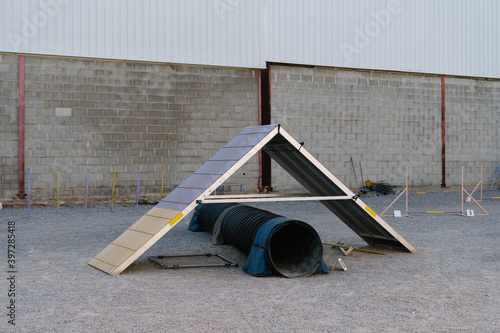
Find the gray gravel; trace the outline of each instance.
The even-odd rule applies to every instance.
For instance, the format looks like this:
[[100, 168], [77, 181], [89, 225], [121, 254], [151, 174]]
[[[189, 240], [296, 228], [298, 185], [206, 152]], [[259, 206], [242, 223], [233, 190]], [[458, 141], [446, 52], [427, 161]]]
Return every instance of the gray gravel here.
[[[134, 206], [116, 207], [112, 214], [106, 205], [91, 207], [85, 215], [82, 207], [62, 207], [59, 216], [53, 207], [32, 208], [31, 217], [27, 218], [27, 209], [9, 208], [0, 211], [0, 237], [3, 250], [0, 289], [1, 320], [0, 331], [41, 332], [339, 332], [500, 332], [500, 200], [481, 203], [491, 216], [466, 217], [438, 214], [416, 214], [411, 218], [385, 218], [391, 225], [419, 250], [417, 255], [384, 248], [372, 248], [387, 252], [386, 256], [354, 251], [348, 257], [332, 247], [324, 247], [325, 261], [331, 266], [340, 256], [348, 267], [347, 272], [336, 270], [328, 274], [296, 279], [278, 277], [256, 278], [241, 271], [246, 256], [229, 245], [213, 246], [208, 233], [192, 233], [187, 230], [189, 215], [119, 276], [109, 276], [86, 263], [151, 208], [143, 205], [137, 214]], [[359, 247], [367, 246], [362, 240], [319, 203], [261, 203], [254, 206], [280, 214], [309, 222], [326, 242], [342, 242]], [[202, 268], [163, 270], [147, 258], [152, 255], [192, 254], [218, 252], [239, 263], [239, 268]], [[14, 330], [7, 322], [6, 311], [7, 301], [7, 224], [9, 220], [16, 222], [17, 279], [16, 324]], [[410, 210], [460, 210], [460, 192], [442, 192], [410, 195]], [[383, 197], [364, 197], [364, 201], [380, 213], [394, 199], [395, 195]], [[465, 206], [478, 212], [472, 203]], [[397, 208], [404, 209], [402, 200]]]

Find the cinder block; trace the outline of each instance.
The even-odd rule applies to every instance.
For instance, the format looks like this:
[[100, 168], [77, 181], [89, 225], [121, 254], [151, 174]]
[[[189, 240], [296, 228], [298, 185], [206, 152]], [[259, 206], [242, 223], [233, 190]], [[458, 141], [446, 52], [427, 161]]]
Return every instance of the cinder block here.
[[18, 64], [19, 58], [18, 56], [11, 55], [7, 55], [5, 54], [3, 55], [2, 56], [2, 60], [0, 60], [4, 63], [11, 63]]
[[11, 71], [11, 64], [5, 63], [1, 63], [0, 61], [0, 71], [3, 71], [7, 72]]

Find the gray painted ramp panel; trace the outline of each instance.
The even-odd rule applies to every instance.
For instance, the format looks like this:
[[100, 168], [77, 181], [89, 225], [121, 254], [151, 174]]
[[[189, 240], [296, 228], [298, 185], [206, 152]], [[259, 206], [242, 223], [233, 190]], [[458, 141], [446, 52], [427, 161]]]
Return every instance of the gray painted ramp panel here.
[[[279, 126], [277, 125], [269, 125], [265, 126], [248, 127], [243, 130], [237, 135], [196, 171], [161, 201], [156, 207], [158, 208], [176, 210], [182, 211], [190, 204], [199, 198], [209, 188], [215, 186], [209, 193], [213, 192], [225, 179], [221, 181], [219, 179], [227, 173], [230, 169], [238, 164], [243, 164], [246, 160], [242, 163], [242, 159], [253, 150], [259, 151], [254, 147]], [[227, 175], [226, 179], [231, 175]], [[215, 184], [219, 181], [219, 184]]]

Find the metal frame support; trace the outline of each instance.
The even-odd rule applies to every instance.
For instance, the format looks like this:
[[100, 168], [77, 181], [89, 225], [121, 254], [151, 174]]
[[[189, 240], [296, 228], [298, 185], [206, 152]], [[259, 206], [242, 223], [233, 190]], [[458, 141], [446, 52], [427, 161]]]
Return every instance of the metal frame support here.
[[483, 166], [481, 163], [480, 172], [480, 176], [481, 176], [480, 180], [468, 197], [466, 198], [466, 202], [471, 202], [472, 200], [471, 196], [475, 193], [479, 186], [480, 198], [480, 199], [476, 201], [481, 202], [483, 201]]
[[406, 177], [405, 188], [391, 204], [379, 215], [382, 217], [389, 217], [394, 215], [384, 215], [384, 213], [404, 194], [406, 194], [405, 198], [406, 206], [405, 215], [401, 215], [401, 217], [405, 217], [409, 216], [408, 207], [408, 168], [406, 165], [406, 172], [405, 170]]
[[267, 202], [290, 201], [342, 201], [349, 200], [356, 201], [357, 196], [289, 196], [267, 195], [219, 195], [217, 196], [211, 196], [197, 201], [198, 204], [205, 203], [234, 203], [257, 202]]
[[466, 193], [468, 202], [472, 201], [475, 203], [483, 210], [484, 214], [474, 214], [477, 216], [489, 216], [489, 213], [480, 205], [478, 201], [473, 198], [472, 195], [480, 185], [481, 187], [481, 200], [483, 199], [482, 194], [482, 165], [481, 168], [481, 180], [472, 192], [470, 194], [464, 187], [464, 171], [462, 165], [462, 180], [461, 193], [462, 197], [461, 202], [461, 212], [447, 211], [414, 211], [410, 212], [408, 209], [408, 167], [406, 167], [406, 181], [405, 190], [401, 192], [397, 198], [379, 215], [385, 217], [390, 217], [394, 215], [384, 215], [387, 210], [404, 194], [406, 194], [406, 211], [405, 215], [401, 215], [401, 217], [409, 217], [411, 213], [418, 213], [433, 214], [437, 213], [446, 214], [457, 214], [465, 217], [464, 210], [464, 193]]
[[[218, 253], [213, 254], [209, 253], [204, 254], [190, 254], [182, 255], [160, 256], [151, 256], [148, 258], [157, 264], [162, 268], [165, 269], [191, 268], [210, 267], [238, 267], [238, 263], [235, 262], [223, 256]], [[187, 257], [206, 257], [208, 258], [215, 257], [219, 258], [224, 262], [219, 264], [208, 264], [186, 265], [166, 265], [162, 264], [159, 260], [165, 259], [176, 258], [184, 258]]]
[[464, 193], [465, 193], [469, 196], [466, 198], [469, 198], [478, 206], [483, 210], [484, 214], [473, 214], [476, 216], [489, 216], [489, 213], [480, 205], [478, 201], [473, 198], [471, 193], [468, 192], [464, 187], [464, 169], [463, 164], [461, 170], [462, 170], [461, 189], [461, 197], [462, 195], [461, 202], [461, 211], [460, 215], [465, 216], [467, 215], [465, 214], [464, 213]]

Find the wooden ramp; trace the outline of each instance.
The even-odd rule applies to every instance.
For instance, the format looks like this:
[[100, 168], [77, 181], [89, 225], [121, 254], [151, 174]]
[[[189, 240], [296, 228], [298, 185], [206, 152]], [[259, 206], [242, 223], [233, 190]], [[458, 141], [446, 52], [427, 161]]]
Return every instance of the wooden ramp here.
[[[118, 275], [140, 256], [201, 202], [221, 202], [222, 196], [207, 198], [236, 171], [261, 149], [265, 151], [308, 190], [315, 200], [319, 200], [362, 238], [369, 244], [382, 244], [389, 245], [412, 252], [418, 251], [370, 208], [359, 199], [300, 144], [294, 139], [279, 125], [267, 125], [246, 128], [235, 137], [211, 158], [160, 202], [90, 261], [89, 264], [111, 275]], [[232, 200], [244, 203], [241, 196]]]

